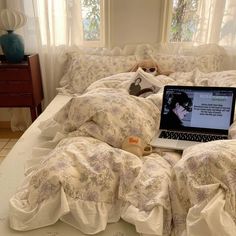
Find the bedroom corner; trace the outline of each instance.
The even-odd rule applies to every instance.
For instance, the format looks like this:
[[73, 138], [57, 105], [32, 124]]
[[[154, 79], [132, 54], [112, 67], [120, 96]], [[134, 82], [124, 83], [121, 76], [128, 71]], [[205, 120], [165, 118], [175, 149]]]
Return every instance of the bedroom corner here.
[[[20, 62], [11, 62], [2, 49], [0, 55], [0, 236], [84, 236], [88, 235], [105, 236], [207, 236], [236, 236], [236, 112], [235, 108], [236, 86], [236, 0], [0, 0], [0, 29], [4, 29], [3, 33], [15, 31], [24, 38], [25, 53]], [[26, 25], [19, 23], [25, 15], [27, 19]], [[15, 30], [17, 21], [22, 27]]]

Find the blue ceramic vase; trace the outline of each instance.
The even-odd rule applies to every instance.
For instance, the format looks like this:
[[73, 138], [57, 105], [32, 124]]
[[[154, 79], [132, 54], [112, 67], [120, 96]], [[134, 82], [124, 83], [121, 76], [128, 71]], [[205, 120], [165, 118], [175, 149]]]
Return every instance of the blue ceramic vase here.
[[20, 35], [16, 34], [12, 31], [7, 31], [7, 34], [0, 36], [0, 44], [3, 52], [5, 56], [7, 61], [11, 63], [18, 63], [22, 61], [24, 57], [24, 44], [23, 39]]

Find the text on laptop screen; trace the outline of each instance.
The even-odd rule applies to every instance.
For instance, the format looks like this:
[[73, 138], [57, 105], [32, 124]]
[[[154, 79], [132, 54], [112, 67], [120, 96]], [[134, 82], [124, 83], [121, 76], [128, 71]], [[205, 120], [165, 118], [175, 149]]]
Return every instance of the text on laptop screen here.
[[213, 89], [205, 90], [207, 89], [202, 89], [185, 88], [175, 88], [171, 87], [166, 89], [163, 99], [163, 106], [161, 122], [161, 128], [179, 129], [180, 128], [198, 128], [215, 129], [228, 130], [231, 123], [231, 119], [232, 107], [234, 96], [233, 91], [227, 90], [221, 90]]

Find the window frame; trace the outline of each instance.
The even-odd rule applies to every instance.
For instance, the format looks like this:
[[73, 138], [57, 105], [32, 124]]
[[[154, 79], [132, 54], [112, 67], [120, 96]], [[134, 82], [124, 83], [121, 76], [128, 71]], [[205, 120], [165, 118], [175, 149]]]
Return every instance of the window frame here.
[[105, 31], [106, 33], [105, 26], [105, 0], [99, 0], [100, 4], [100, 40], [85, 40], [84, 38], [83, 23], [82, 26], [82, 46], [87, 47], [104, 47], [106, 43], [105, 42]]
[[162, 21], [162, 25], [160, 33], [161, 33], [161, 43], [165, 43], [169, 44], [186, 46], [187, 47], [191, 46], [195, 44], [193, 41], [185, 41], [181, 42], [175, 41], [170, 41], [170, 35], [172, 19], [173, 9], [173, 1], [171, 0], [162, 0], [162, 5], [163, 9], [161, 17]]

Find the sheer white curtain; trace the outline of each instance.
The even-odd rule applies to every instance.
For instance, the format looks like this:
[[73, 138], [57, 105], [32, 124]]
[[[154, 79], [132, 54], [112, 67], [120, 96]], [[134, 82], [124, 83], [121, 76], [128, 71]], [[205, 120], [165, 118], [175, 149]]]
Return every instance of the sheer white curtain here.
[[[61, 51], [66, 47], [72, 45], [80, 45], [82, 41], [82, 25], [80, 0], [7, 0], [7, 8], [9, 8], [21, 11], [25, 13], [28, 19], [26, 26], [25, 26], [17, 32], [23, 36], [25, 43], [25, 49], [27, 54], [34, 53], [38, 53], [40, 58], [41, 70], [43, 82], [44, 98], [44, 107], [55, 97], [60, 78], [63, 72], [63, 67], [60, 66], [60, 61], [63, 60]], [[28, 108], [23, 113], [23, 109], [14, 109], [11, 124], [13, 130], [21, 130], [26, 128], [30, 122], [30, 118]]]
[[195, 42], [203, 43], [207, 42], [208, 43], [218, 43], [225, 46], [235, 46], [236, 44], [236, 4], [236, 0], [199, 0], [199, 7], [198, 12], [199, 22], [197, 31], [194, 38]]
[[223, 46], [226, 50], [229, 56], [229, 61], [225, 64], [229, 67], [225, 69], [236, 69], [236, 59], [235, 61], [236, 55], [236, 0], [199, 0], [199, 4], [198, 13], [199, 21], [197, 30], [195, 35], [193, 41], [198, 44], [209, 43], [215, 43]]
[[[236, 0], [198, 0], [198, 9], [197, 13], [198, 23], [196, 32], [193, 37], [192, 41], [188, 43], [171, 43], [173, 47], [191, 47], [192, 45], [211, 44], [217, 44], [224, 47], [228, 55], [225, 62], [225, 69], [236, 69]], [[161, 0], [164, 1], [163, 15], [165, 16], [165, 19], [162, 19], [163, 23], [162, 40], [165, 43], [169, 43], [168, 39], [168, 35], [170, 31], [172, 16], [172, 12], [173, 0]], [[168, 30], [164, 29], [168, 28]]]

